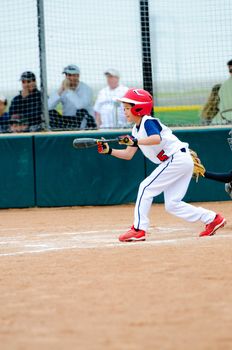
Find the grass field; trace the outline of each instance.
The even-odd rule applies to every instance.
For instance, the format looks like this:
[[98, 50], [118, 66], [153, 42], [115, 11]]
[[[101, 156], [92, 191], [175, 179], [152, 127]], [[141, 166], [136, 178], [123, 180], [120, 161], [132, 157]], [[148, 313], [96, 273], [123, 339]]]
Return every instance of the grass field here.
[[199, 115], [199, 110], [174, 110], [172, 111], [165, 111], [155, 112], [155, 117], [160, 119], [164, 124], [174, 126], [179, 126], [196, 125], [200, 125], [201, 123]]
[[[164, 124], [171, 126], [184, 126], [201, 125], [201, 121], [199, 115], [200, 106], [184, 106], [178, 106], [176, 107], [161, 107], [155, 108], [155, 117], [160, 119]], [[60, 104], [57, 108], [58, 112], [62, 115], [62, 108]]]

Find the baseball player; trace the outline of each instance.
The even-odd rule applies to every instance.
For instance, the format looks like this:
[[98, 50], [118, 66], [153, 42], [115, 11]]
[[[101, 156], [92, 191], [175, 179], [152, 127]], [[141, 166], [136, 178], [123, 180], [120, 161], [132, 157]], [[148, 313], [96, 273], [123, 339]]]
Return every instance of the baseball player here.
[[216, 230], [224, 226], [226, 222], [224, 217], [210, 210], [188, 204], [182, 200], [188, 188], [193, 172], [193, 161], [189, 151], [188, 144], [180, 141], [172, 132], [168, 127], [161, 123], [159, 119], [151, 117], [150, 114], [153, 107], [153, 100], [151, 95], [146, 91], [142, 89], [129, 89], [124, 96], [124, 97], [118, 100], [123, 103], [125, 115], [129, 123], [133, 122], [132, 136], [126, 135], [119, 137], [119, 144], [126, 145], [126, 149], [113, 149], [103, 140], [98, 140], [98, 152], [102, 154], [109, 154], [117, 158], [128, 160], [132, 159], [138, 148], [142, 151], [144, 155], [154, 163], [158, 165], [148, 177], [142, 181], [139, 187], [134, 213], [134, 222], [132, 227], [126, 232], [119, 236], [119, 240], [123, 242], [146, 240], [146, 232], [149, 226], [149, 212], [152, 204], [153, 198], [164, 192], [165, 209], [170, 213], [186, 220], [190, 222], [201, 221], [206, 225], [200, 236], [209, 236], [215, 234]]

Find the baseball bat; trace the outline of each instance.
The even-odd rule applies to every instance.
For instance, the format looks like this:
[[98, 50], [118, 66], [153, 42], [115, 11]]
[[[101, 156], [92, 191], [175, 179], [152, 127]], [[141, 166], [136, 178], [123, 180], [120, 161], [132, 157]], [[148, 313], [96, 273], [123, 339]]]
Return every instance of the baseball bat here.
[[98, 141], [101, 141], [109, 143], [110, 142], [118, 142], [119, 140], [118, 138], [110, 139], [103, 139], [87, 138], [77, 138], [73, 140], [73, 147], [77, 149], [81, 149], [90, 148], [96, 146]]

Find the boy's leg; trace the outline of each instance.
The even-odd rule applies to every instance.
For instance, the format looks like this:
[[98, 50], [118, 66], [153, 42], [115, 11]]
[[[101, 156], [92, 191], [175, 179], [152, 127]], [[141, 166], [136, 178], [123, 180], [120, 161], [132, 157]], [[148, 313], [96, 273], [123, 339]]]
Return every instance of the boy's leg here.
[[155, 169], [140, 185], [137, 197], [134, 213], [134, 224], [131, 229], [124, 233], [119, 236], [119, 240], [123, 242], [137, 241], [141, 241], [145, 240], [146, 231], [149, 225], [149, 220], [148, 216], [152, 202], [154, 196], [156, 196], [162, 192], [163, 192], [163, 184], [161, 179], [154, 185], [154, 181], [162, 176], [162, 174], [165, 170], [169, 163], [164, 162], [168, 164], [162, 164]]
[[165, 203], [166, 210], [170, 213], [186, 220], [192, 222], [199, 220], [206, 224], [205, 230], [200, 233], [200, 236], [209, 236], [215, 234], [216, 230], [225, 225], [226, 221], [221, 215], [214, 212], [210, 210], [205, 209], [201, 207], [196, 207], [187, 203], [183, 202], [182, 200], [187, 190], [191, 177], [192, 173], [187, 171], [187, 168], [186, 171], [180, 178], [177, 178], [175, 182], [164, 191]]
[[206, 224], [210, 223], [215, 218], [216, 214], [215, 212], [205, 209], [201, 207], [196, 207], [190, 204], [183, 202], [182, 200], [186, 193], [190, 182], [192, 177], [192, 160], [189, 152], [183, 153], [178, 152], [175, 156], [174, 161], [176, 168], [176, 173], [174, 179], [170, 185], [166, 186], [164, 191], [164, 195], [165, 207], [168, 212], [174, 215], [184, 219], [187, 221], [194, 222], [200, 220]]
[[167, 161], [158, 166], [140, 185], [134, 213], [134, 228], [146, 231], [149, 225], [149, 220], [148, 216], [152, 204], [153, 198], [163, 192], [164, 192], [165, 204], [167, 211], [188, 221], [195, 221], [200, 220], [207, 224], [213, 221], [216, 215], [215, 212], [199, 207], [195, 207], [182, 201], [183, 198], [188, 188], [192, 176], [193, 164], [192, 159], [189, 152], [183, 153], [179, 151]]
[[[212, 223], [216, 216], [215, 212], [199, 207], [195, 207], [182, 201], [187, 189], [192, 176], [193, 166], [193, 162], [189, 152], [183, 153], [179, 151], [167, 161], [159, 165], [140, 185], [136, 202], [134, 213], [134, 224], [132, 230], [139, 230], [144, 232], [148, 229], [149, 223], [148, 215], [152, 204], [153, 198], [163, 192], [165, 196], [165, 205], [167, 210], [173, 214], [189, 221], [195, 221], [200, 220], [204, 222], [205, 224]], [[122, 241], [125, 235], [121, 235]]]
[[140, 184], [134, 211], [134, 225], [135, 229], [138, 229], [146, 231], [149, 225], [149, 219], [148, 215], [154, 198], [160, 194], [164, 191], [165, 185], [169, 179], [172, 180], [169, 174], [165, 175], [167, 171], [167, 169], [171, 167], [171, 160], [168, 161], [161, 164]]
[[145, 180], [143, 180], [139, 187], [134, 213], [134, 224], [130, 230], [123, 234], [119, 236], [119, 241], [127, 242], [133, 240], [145, 240], [145, 233], [149, 225], [149, 219], [148, 215], [152, 204], [153, 198], [163, 192], [166, 184], [174, 177], [168, 173], [166, 177], [165, 173], [169, 167], [170, 168], [172, 163], [173, 157], [171, 157], [170, 160], [166, 161], [158, 166]]
[[216, 215], [216, 213], [210, 210], [200, 207], [196, 207], [190, 204], [183, 201], [182, 200], [185, 195], [189, 185], [191, 179], [192, 173], [188, 174], [185, 174], [181, 177], [176, 180], [172, 185], [167, 188], [164, 192], [165, 207], [168, 212], [189, 222], [194, 222], [200, 220], [204, 223], [207, 224], [213, 221]]

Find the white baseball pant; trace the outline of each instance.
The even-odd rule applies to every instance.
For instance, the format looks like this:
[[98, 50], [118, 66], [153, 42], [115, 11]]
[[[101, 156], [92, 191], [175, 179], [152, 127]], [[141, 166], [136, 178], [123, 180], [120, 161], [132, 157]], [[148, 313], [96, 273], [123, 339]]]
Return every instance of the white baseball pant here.
[[164, 194], [165, 209], [170, 213], [187, 221], [194, 222], [200, 219], [205, 225], [213, 221], [216, 215], [216, 213], [210, 210], [205, 209], [201, 207], [196, 207], [183, 201], [182, 200], [186, 193], [192, 176], [193, 168], [193, 162], [188, 149], [184, 152], [180, 150], [162, 163], [140, 184], [135, 207], [134, 214], [134, 228], [146, 231], [149, 226], [149, 212], [154, 198], [163, 192]]

